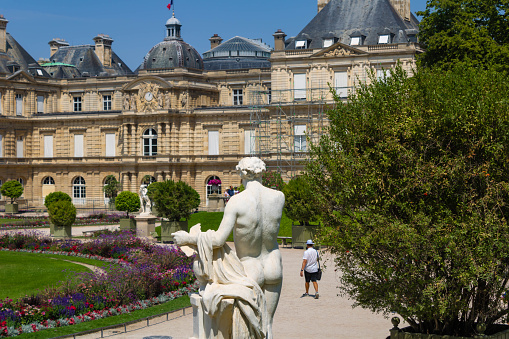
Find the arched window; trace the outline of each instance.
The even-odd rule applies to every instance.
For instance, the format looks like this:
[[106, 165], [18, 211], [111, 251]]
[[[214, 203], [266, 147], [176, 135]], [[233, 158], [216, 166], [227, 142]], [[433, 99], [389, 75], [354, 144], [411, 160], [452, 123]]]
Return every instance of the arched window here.
[[206, 201], [207, 207], [209, 201], [208, 196], [211, 194], [221, 194], [221, 181], [219, 177], [215, 176], [210, 176], [206, 181], [206, 193], [207, 197]]
[[51, 177], [46, 177], [43, 182], [43, 185], [55, 185], [55, 182], [53, 178]]
[[145, 131], [143, 135], [143, 155], [146, 156], [156, 156], [158, 151], [157, 148], [157, 133], [154, 129], [150, 128]]
[[24, 179], [22, 178], [18, 178], [17, 180], [23, 187], [23, 192], [21, 196], [20, 197], [20, 198], [24, 198], [24, 192], [25, 194], [24, 189], [25, 188]]
[[156, 178], [152, 176], [147, 175], [143, 177], [141, 184], [146, 184], [147, 186], [155, 182], [157, 182]]
[[86, 201], [86, 183], [83, 177], [78, 177], [74, 179], [73, 184], [73, 203], [79, 205], [84, 205]]

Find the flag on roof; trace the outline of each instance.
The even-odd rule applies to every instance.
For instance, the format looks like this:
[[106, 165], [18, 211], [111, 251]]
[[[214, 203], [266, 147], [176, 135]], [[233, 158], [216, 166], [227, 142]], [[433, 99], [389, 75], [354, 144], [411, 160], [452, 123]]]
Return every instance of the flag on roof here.
[[171, 10], [171, 8], [173, 5], [173, 0], [171, 0], [171, 1], [167, 6], [168, 9]]

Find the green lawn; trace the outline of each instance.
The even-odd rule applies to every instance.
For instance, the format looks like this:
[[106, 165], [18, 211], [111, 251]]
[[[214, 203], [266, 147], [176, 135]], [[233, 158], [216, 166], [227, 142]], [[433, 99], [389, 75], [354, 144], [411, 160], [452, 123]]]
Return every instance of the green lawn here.
[[[204, 232], [210, 229], [217, 230], [223, 217], [224, 212], [201, 212], [192, 214], [189, 220], [189, 228], [201, 222], [201, 230]], [[292, 237], [292, 221], [284, 213], [281, 220], [280, 227], [279, 236]], [[160, 237], [160, 226], [156, 227], [156, 231]], [[228, 241], [233, 241], [233, 235], [229, 235]]]
[[[34, 333], [20, 335], [15, 338], [42, 338], [40, 339], [57, 337], [90, 330], [98, 328], [121, 324], [151, 316], [156, 315], [191, 306], [189, 296], [184, 296], [174, 300], [160, 305], [154, 306], [144, 310], [135, 311], [131, 313], [83, 323], [76, 325], [46, 330]], [[170, 327], [171, 323], [167, 326]]]
[[[54, 256], [50, 256], [28, 253], [2, 251], [0, 254], [0, 300], [8, 297], [14, 299], [31, 294], [48, 287], [56, 285], [61, 281], [66, 279], [69, 272], [63, 272], [63, 270], [70, 270], [74, 272], [85, 272], [90, 270], [81, 265], [70, 263], [62, 260], [74, 260], [74, 257]], [[82, 258], [76, 258], [75, 262]]]

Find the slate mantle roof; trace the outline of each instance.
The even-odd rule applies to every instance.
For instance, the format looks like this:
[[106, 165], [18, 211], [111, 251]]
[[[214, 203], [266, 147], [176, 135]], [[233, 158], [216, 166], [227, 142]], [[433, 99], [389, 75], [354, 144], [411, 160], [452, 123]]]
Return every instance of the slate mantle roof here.
[[295, 49], [296, 41], [307, 40], [308, 42], [307, 48], [312, 49], [323, 48], [323, 39], [334, 37], [340, 42], [349, 45], [352, 36], [364, 35], [365, 39], [363, 45], [374, 45], [378, 44], [378, 38], [379, 34], [392, 34], [392, 43], [406, 43], [413, 38], [418, 31], [418, 21], [413, 14], [410, 21], [403, 20], [391, 4], [389, 0], [331, 0], [309, 23], [297, 36], [287, 40], [285, 49], [290, 50]]
[[[36, 61], [9, 33], [6, 33], [7, 51], [6, 53], [0, 53], [0, 73], [7, 74], [12, 74], [16, 72], [16, 70], [22, 70], [33, 76], [50, 77], [48, 73], [43, 68], [38, 65]], [[17, 68], [13, 68], [14, 65]]]

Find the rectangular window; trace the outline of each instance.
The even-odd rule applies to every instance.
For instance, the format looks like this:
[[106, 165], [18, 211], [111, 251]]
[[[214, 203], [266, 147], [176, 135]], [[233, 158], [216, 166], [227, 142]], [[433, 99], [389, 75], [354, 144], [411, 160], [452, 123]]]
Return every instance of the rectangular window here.
[[82, 111], [82, 98], [80, 97], [74, 97], [73, 100], [73, 110], [74, 112], [78, 112]]
[[306, 130], [306, 125], [295, 125], [294, 132], [295, 132], [294, 139], [294, 151], [297, 152], [305, 152], [307, 151], [306, 138], [306, 134], [305, 136]]
[[0, 115], [1, 115], [3, 111], [2, 110], [2, 94], [0, 91]]
[[294, 74], [294, 99], [300, 100], [305, 99], [306, 99], [306, 74]]
[[24, 158], [24, 140], [22, 136], [20, 137], [18, 137], [16, 143], [16, 152], [17, 158]]
[[74, 137], [74, 157], [81, 158], [84, 156], [84, 152], [83, 151], [84, 147], [83, 146], [84, 136], [81, 134], [75, 134]]
[[0, 158], [4, 157], [3, 156], [3, 137], [4, 136], [0, 135]]
[[378, 69], [377, 72], [377, 79], [383, 81], [385, 81], [387, 77], [390, 77], [390, 70], [380, 69]]
[[253, 130], [245, 130], [245, 138], [244, 143], [245, 141], [245, 147], [244, 154], [254, 154], [256, 150], [255, 141], [255, 131]]
[[110, 111], [112, 108], [112, 99], [111, 95], [104, 95], [103, 98], [103, 110], [106, 111]]
[[271, 104], [272, 98], [271, 88], [268, 88], [267, 100], [268, 104]]
[[335, 87], [337, 95], [341, 98], [344, 98], [348, 96], [348, 79], [347, 72], [335, 72]]
[[389, 35], [380, 35], [379, 38], [378, 43], [381, 44], [388, 44], [389, 42]]
[[334, 42], [334, 39], [324, 39], [323, 42], [323, 47], [326, 48], [332, 46]]
[[208, 134], [208, 144], [209, 148], [208, 153], [210, 155], [219, 155], [219, 131], [209, 131]]
[[243, 90], [241, 89], [234, 89], [233, 92], [233, 105], [243, 105]]
[[53, 135], [45, 135], [44, 138], [44, 157], [47, 158], [52, 158], [53, 156]]
[[350, 45], [354, 46], [357, 45], [361, 45], [361, 37], [351, 37], [351, 41]]
[[296, 49], [306, 49], [307, 47], [307, 41], [303, 40], [299, 41], [296, 41], [296, 46], [295, 44]]
[[37, 113], [44, 113], [44, 96], [37, 96]]
[[116, 155], [116, 151], [115, 134], [113, 133], [107, 133], [106, 135], [105, 133], [106, 149], [106, 157], [115, 157]]
[[22, 116], [23, 112], [23, 96], [20, 94], [16, 94], [15, 98], [16, 108], [16, 115], [18, 116]]

